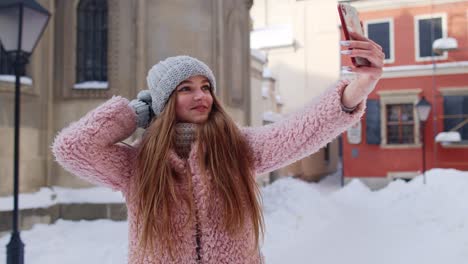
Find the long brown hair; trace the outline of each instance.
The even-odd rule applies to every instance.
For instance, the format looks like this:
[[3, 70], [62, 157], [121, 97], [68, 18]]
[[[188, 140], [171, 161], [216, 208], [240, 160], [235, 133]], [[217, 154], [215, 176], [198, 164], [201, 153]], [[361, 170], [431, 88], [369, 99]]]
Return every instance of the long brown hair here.
[[[197, 158], [202, 172], [207, 170], [212, 175], [213, 186], [222, 199], [223, 216], [225, 229], [233, 236], [244, 224], [249, 217], [254, 230], [256, 249], [264, 232], [264, 221], [261, 206], [259, 189], [255, 181], [255, 176], [252, 170], [252, 162], [251, 151], [245, 139], [237, 126], [224, 110], [213, 93], [213, 104], [211, 112], [207, 121], [198, 127], [197, 135], [199, 154]], [[139, 148], [138, 159], [136, 188], [134, 193], [138, 196], [137, 217], [138, 228], [141, 232], [140, 239], [140, 248], [146, 253], [147, 248], [153, 249], [158, 243], [160, 250], [167, 250], [173, 255], [174, 243], [171, 237], [173, 229], [171, 222], [171, 208], [184, 201], [191, 212], [185, 227], [189, 223], [193, 215], [194, 203], [192, 195], [176, 193], [174, 184], [178, 181], [168, 161], [169, 150], [174, 147], [176, 118], [175, 110], [176, 94], [174, 93], [169, 99], [165, 109], [158, 118], [154, 119], [146, 131]], [[191, 185], [191, 178], [186, 181]]]

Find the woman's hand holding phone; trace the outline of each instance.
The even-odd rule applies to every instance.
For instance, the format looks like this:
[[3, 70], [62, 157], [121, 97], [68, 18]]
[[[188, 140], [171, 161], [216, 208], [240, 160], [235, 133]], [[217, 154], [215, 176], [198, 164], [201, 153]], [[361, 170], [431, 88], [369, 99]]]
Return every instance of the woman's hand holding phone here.
[[356, 72], [356, 78], [345, 88], [342, 98], [342, 104], [346, 107], [350, 108], [354, 107], [367, 97], [374, 89], [383, 72], [384, 53], [382, 51], [382, 47], [373, 41], [360, 34], [353, 32], [349, 32], [355, 40], [342, 41], [341, 45], [347, 48], [352, 48], [352, 50], [343, 50], [342, 54], [352, 57], [358, 56], [366, 59], [370, 62], [369, 66], [347, 66], [346, 70], [352, 72]]
[[343, 67], [346, 71], [356, 73], [356, 77], [346, 88], [343, 93], [342, 100], [342, 104], [347, 108], [353, 108], [365, 99], [374, 89], [383, 72], [383, 63], [385, 56], [380, 45], [364, 36], [364, 31], [359, 16], [358, 11], [352, 6], [348, 4], [338, 4], [338, 11], [340, 18], [344, 35], [346, 40], [339, 43], [346, 49], [340, 52], [344, 55], [350, 57], [353, 66], [347, 66]]
[[348, 71], [355, 72], [359, 78], [366, 78], [370, 80], [378, 80], [382, 74], [385, 55], [382, 50], [381, 46], [366, 37], [355, 32], [349, 32], [350, 35], [354, 40], [341, 41], [340, 44], [347, 49], [341, 51], [342, 54], [351, 57], [361, 57], [366, 59], [370, 62], [368, 66], [355, 66], [344, 68]]

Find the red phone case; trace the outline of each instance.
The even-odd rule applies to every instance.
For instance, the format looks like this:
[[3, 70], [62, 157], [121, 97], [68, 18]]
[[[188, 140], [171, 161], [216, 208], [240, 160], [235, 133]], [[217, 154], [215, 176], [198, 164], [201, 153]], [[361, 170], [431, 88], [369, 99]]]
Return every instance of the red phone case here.
[[[338, 4], [337, 6], [340, 19], [342, 25], [342, 29], [346, 40], [352, 40], [352, 39], [349, 34], [348, 30], [348, 26], [344, 17], [344, 16], [348, 14], [344, 14], [345, 10], [344, 5], [342, 4]], [[370, 62], [366, 59], [361, 57], [351, 57], [351, 60], [354, 66], [358, 67], [361, 66], [370, 66]], [[361, 30], [362, 28], [362, 22], [360, 22]], [[353, 48], [349, 48], [350, 51]]]

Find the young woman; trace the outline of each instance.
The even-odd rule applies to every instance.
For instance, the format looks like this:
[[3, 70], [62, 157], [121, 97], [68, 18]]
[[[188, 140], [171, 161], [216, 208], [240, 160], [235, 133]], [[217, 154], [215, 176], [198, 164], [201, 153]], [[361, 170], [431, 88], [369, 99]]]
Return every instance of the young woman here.
[[[355, 35], [360, 40], [343, 42], [342, 45], [355, 48], [349, 56], [363, 56], [373, 63], [370, 67], [350, 69], [358, 75], [353, 82], [340, 81], [300, 111], [284, 120], [261, 128], [239, 128], [227, 114], [215, 96], [216, 82], [211, 70], [201, 61], [187, 56], [170, 57], [152, 67], [147, 76], [149, 91], [140, 93], [137, 99], [130, 102], [123, 97], [115, 96], [60, 132], [54, 141], [53, 152], [58, 162], [68, 171], [91, 182], [107, 186], [124, 194], [128, 210], [129, 236], [129, 263], [265, 263], [258, 247], [263, 235], [263, 220], [258, 187], [255, 182], [255, 174], [269, 172], [312, 154], [332, 140], [361, 118], [364, 111], [366, 97], [374, 88], [382, 73], [383, 55], [381, 47], [363, 36]], [[133, 146], [120, 143], [134, 132], [138, 125], [146, 129], [141, 141]]]

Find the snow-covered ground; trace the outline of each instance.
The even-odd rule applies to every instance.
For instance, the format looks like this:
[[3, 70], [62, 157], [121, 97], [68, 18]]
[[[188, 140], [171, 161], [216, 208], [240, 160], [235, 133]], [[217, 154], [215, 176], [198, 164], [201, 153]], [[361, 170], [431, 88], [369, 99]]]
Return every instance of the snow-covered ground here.
[[[442, 263], [455, 264], [468, 263], [468, 172], [436, 169], [429, 172], [427, 176], [427, 185], [423, 185], [421, 176], [408, 183], [397, 181], [378, 191], [371, 191], [358, 181], [353, 181], [344, 188], [339, 190], [328, 178], [322, 184], [310, 184], [291, 178], [282, 179], [262, 189], [266, 227], [265, 241], [262, 250], [269, 264], [277, 263], [364, 264], [400, 264], [411, 263], [438, 264]], [[107, 220], [74, 222], [61, 220], [53, 225], [36, 225], [32, 230], [22, 232], [22, 238], [26, 245], [25, 263], [43, 264], [57, 263], [118, 264], [126, 263], [127, 228], [126, 222], [114, 222]], [[0, 238], [0, 261], [5, 260], [5, 247], [9, 239], [8, 235]]]

